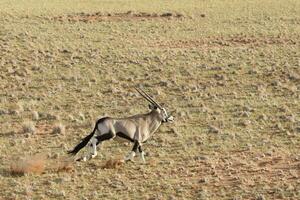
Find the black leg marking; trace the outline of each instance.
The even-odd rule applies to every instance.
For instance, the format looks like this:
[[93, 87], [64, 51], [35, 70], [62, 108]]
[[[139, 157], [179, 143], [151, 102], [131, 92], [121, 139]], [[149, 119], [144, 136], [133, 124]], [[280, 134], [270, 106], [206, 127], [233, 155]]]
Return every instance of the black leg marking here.
[[97, 145], [101, 142], [107, 140], [108, 140], [114, 137], [114, 134], [110, 133], [107, 133], [96, 137], [97, 141], [96, 145]]
[[119, 137], [129, 140], [130, 142], [134, 142], [134, 140], [128, 136], [121, 132], [118, 132], [116, 135]]
[[140, 144], [138, 148], [139, 152], [140, 153], [144, 152], [143, 151], [141, 146]]
[[138, 141], [136, 141], [135, 140], [134, 145], [132, 149], [132, 151], [134, 151], [136, 153], [138, 149], [138, 148], [140, 145]]

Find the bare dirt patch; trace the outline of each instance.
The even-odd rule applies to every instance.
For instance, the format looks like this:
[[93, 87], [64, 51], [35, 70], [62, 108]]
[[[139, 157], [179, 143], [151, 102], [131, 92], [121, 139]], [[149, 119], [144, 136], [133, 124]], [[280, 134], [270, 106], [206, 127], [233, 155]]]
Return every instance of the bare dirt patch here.
[[103, 13], [99, 12], [93, 13], [78, 13], [54, 17], [51, 19], [55, 21], [66, 22], [84, 22], [86, 23], [104, 21], [123, 21], [138, 20], [142, 20], [161, 19], [165, 19], [169, 20], [174, 19], [180, 19], [184, 18], [184, 15], [179, 13], [168, 12], [162, 13], [155, 13], [137, 12], [127, 11], [129, 12], [119, 13]]

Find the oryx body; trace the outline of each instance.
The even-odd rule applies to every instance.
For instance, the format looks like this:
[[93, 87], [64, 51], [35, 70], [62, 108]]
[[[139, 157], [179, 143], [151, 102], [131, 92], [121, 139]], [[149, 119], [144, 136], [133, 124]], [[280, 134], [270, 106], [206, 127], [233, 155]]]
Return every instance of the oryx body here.
[[92, 158], [93, 158], [97, 155], [96, 146], [101, 144], [102, 141], [113, 139], [117, 137], [123, 138], [129, 141], [134, 143], [132, 150], [129, 155], [125, 157], [125, 160], [132, 160], [138, 150], [144, 162], [144, 153], [142, 149], [142, 144], [150, 138], [163, 122], [173, 121], [173, 117], [168, 115], [165, 109], [163, 108], [157, 103], [148, 95], [144, 92], [137, 89], [138, 92], [151, 103], [150, 107], [151, 111], [145, 114], [141, 114], [123, 118], [113, 118], [107, 117], [99, 119], [96, 123], [94, 129], [91, 134], [87, 136], [71, 151], [68, 153], [74, 154], [78, 153], [81, 149], [87, 145], [90, 149], [87, 155], [83, 157], [83, 161]]

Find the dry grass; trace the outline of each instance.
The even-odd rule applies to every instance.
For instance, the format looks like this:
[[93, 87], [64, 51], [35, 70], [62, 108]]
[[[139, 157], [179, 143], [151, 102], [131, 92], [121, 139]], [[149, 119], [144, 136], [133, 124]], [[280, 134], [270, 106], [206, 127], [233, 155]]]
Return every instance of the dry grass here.
[[21, 158], [17, 160], [11, 164], [10, 169], [11, 174], [16, 175], [22, 175], [30, 173], [39, 174], [43, 173], [45, 169], [46, 160], [45, 160], [44, 156], [29, 156], [27, 157]]

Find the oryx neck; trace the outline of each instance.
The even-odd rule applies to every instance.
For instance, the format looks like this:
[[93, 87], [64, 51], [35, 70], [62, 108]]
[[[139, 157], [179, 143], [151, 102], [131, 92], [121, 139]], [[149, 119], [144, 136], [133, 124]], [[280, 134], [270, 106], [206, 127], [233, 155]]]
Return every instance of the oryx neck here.
[[153, 110], [152, 111], [148, 113], [149, 121], [148, 119], [149, 126], [149, 130], [151, 136], [157, 129], [158, 129], [161, 124], [161, 121], [157, 112], [158, 111]]

